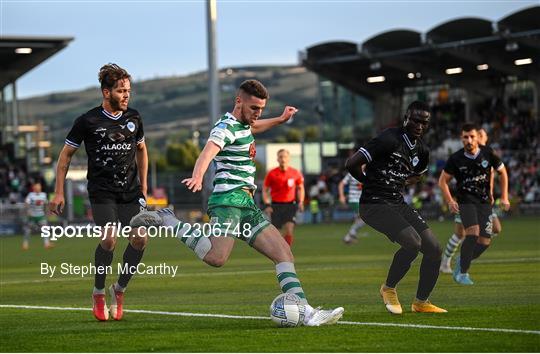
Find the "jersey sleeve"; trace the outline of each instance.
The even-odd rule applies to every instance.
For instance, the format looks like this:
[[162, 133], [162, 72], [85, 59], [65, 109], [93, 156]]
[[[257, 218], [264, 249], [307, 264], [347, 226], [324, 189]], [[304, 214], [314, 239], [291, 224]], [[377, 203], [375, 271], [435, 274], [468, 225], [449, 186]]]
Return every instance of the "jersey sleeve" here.
[[208, 140], [213, 142], [217, 145], [222, 149], [227, 145], [231, 144], [236, 140], [235, 135], [232, 130], [232, 125], [228, 123], [222, 121], [215, 125], [213, 129], [211, 130], [210, 135]]
[[454, 160], [453, 156], [450, 156], [447, 161], [445, 165], [443, 170], [447, 173], [451, 175], [456, 175], [457, 173], [457, 167]]
[[28, 194], [25, 199], [25, 204], [28, 204], [28, 206], [31, 202], [30, 194]]
[[352, 177], [349, 172], [348, 174], [347, 172], [346, 176], [340, 181], [345, 185], [347, 185], [350, 181]]
[[303, 185], [304, 183], [304, 178], [302, 174], [302, 173], [299, 172], [301, 171], [297, 171], [297, 176], [295, 182], [296, 186]]
[[390, 133], [384, 132], [379, 135], [368, 142], [365, 146], [360, 148], [359, 150], [366, 158], [368, 163], [369, 163], [387, 155], [394, 149], [396, 145], [396, 140]]
[[72, 127], [65, 140], [65, 144], [74, 148], [79, 148], [83, 141], [85, 137], [85, 131], [86, 133], [84, 116], [79, 116], [75, 121]]
[[500, 157], [491, 149], [490, 150], [490, 162], [493, 167], [495, 170], [500, 171], [504, 166], [504, 164]]
[[139, 127], [137, 131], [136, 138], [136, 140], [137, 144], [140, 144], [144, 142], [145, 140], [143, 124], [142, 118], [139, 118]]

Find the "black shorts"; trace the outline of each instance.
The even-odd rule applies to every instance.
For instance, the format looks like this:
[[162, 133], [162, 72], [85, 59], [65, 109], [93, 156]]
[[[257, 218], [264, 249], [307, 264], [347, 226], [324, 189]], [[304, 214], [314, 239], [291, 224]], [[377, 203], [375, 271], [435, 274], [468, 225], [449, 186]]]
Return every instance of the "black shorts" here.
[[359, 206], [359, 215], [367, 224], [376, 230], [384, 234], [393, 242], [395, 242], [395, 237], [403, 230], [408, 227], [412, 226], [419, 235], [429, 227], [417, 211], [405, 203], [394, 204], [390, 203], [375, 203], [367, 201], [362, 201]]
[[96, 191], [89, 193], [89, 197], [93, 214], [95, 224], [99, 226], [104, 226], [108, 223], [116, 223], [120, 222], [123, 226], [129, 226], [130, 219], [141, 211], [146, 209], [146, 201], [144, 196], [140, 190], [136, 190], [129, 192], [122, 193], [105, 191]]
[[296, 221], [297, 203], [272, 203], [272, 207], [273, 211], [271, 217], [271, 221], [274, 226], [279, 229], [287, 222], [291, 222], [295, 223]]
[[490, 204], [482, 203], [464, 203], [459, 205], [459, 209], [463, 227], [466, 228], [477, 225], [478, 225], [480, 229], [479, 236], [490, 238], [492, 234], [492, 207]]

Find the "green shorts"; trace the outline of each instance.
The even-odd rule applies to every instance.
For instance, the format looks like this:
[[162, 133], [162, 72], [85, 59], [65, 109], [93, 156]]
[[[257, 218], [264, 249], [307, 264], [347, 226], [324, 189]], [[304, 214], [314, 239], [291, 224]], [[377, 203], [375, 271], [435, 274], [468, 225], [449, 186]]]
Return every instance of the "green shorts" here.
[[28, 224], [30, 224], [38, 226], [43, 226], [47, 224], [47, 221], [46, 216], [28, 216], [26, 221], [27, 221]]
[[236, 237], [245, 241], [252, 246], [259, 233], [272, 224], [264, 217], [263, 213], [255, 204], [252, 197], [247, 193], [241, 190], [236, 190], [228, 193], [228, 200], [233, 200], [235, 205], [227, 205], [212, 203], [218, 198], [209, 198], [208, 213], [213, 232], [213, 236], [223, 236]]
[[359, 212], [359, 202], [349, 202], [348, 204], [349, 208], [355, 212], [355, 214], [358, 214]]

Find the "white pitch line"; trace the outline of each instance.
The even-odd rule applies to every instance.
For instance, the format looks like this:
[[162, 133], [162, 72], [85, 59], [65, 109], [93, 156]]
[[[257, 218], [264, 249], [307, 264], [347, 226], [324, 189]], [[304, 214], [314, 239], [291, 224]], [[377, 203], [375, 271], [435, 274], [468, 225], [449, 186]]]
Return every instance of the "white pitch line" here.
[[[368, 322], [340, 321], [337, 324], [346, 325], [371, 326], [394, 327], [431, 329], [448, 330], [471, 331], [499, 332], [506, 333], [534, 334], [540, 336], [540, 330], [525, 330], [517, 329], [495, 328], [456, 327], [414, 324], [390, 323]], [[270, 317], [256, 316], [227, 315], [225, 314], [208, 314], [200, 313], [178, 312], [158, 311], [146, 310], [125, 310], [123, 312], [159, 315], [189, 317], [203, 317], [233, 319], [243, 319], [266, 320], [270, 320]], [[63, 307], [39, 306], [25, 305], [10, 305], [0, 304], [0, 308], [33, 309], [67, 311], [91, 311], [91, 308]]]
[[[186, 277], [203, 277], [224, 276], [228, 276], [256, 274], [275, 273], [275, 269], [269, 269], [265, 270], [239, 271], [227, 271], [205, 272], [181, 273], [176, 275], [175, 278]], [[68, 277], [50, 278], [27, 280], [0, 281], [0, 285], [25, 284], [39, 283], [56, 282], [68, 282], [85, 280], [85, 277]], [[477, 264], [508, 263], [531, 262], [540, 262], [540, 257], [530, 257], [528, 258], [515, 258], [478, 260], [474, 262]], [[335, 270], [342, 270], [365, 269], [365, 266], [352, 266], [348, 265], [341, 267], [314, 267], [298, 268], [299, 272]], [[172, 278], [168, 275], [141, 275], [136, 278]], [[362, 264], [367, 262], [358, 262]]]
[[439, 326], [430, 325], [412, 324], [385, 323], [365, 322], [339, 321], [340, 324], [361, 325], [373, 326], [394, 327], [419, 328], [428, 329], [442, 329], [453, 330], [476, 331], [498, 332], [511, 333], [516, 333], [533, 334], [540, 335], [540, 330], [522, 330], [516, 329], [494, 328], [487, 328], [465, 327]]

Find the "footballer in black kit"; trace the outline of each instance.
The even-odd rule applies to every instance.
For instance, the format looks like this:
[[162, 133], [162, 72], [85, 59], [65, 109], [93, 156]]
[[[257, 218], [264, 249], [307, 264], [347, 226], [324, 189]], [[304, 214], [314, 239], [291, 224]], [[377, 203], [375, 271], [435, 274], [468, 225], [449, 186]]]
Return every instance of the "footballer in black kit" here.
[[[103, 98], [102, 105], [94, 108], [76, 119], [58, 159], [55, 192], [55, 196], [50, 205], [52, 213], [61, 214], [64, 204], [64, 182], [73, 155], [83, 142], [88, 156], [88, 191], [95, 223], [99, 226], [104, 226], [101, 240], [96, 249], [94, 266], [99, 270], [111, 265], [116, 242], [115, 228], [129, 226], [130, 219], [146, 207], [148, 159], [141, 116], [137, 111], [128, 107], [131, 90], [131, 76], [123, 69], [115, 64], [107, 64], [100, 69], [99, 78]], [[109, 319], [109, 312], [113, 319], [120, 320], [123, 315], [123, 304], [124, 292], [133, 274], [132, 270], [141, 262], [147, 240], [146, 234], [138, 229], [132, 229], [129, 242], [124, 252], [122, 270], [117, 281], [108, 288], [111, 308], [107, 309], [105, 298], [105, 288], [106, 272], [96, 271], [93, 294], [93, 312], [96, 319], [103, 321]]]
[[[490, 246], [492, 231], [492, 207], [493, 197], [491, 193], [491, 174], [493, 169], [500, 174], [501, 204], [503, 210], [508, 210], [509, 206], [508, 197], [508, 178], [504, 164], [490, 147], [478, 145], [478, 128], [473, 124], [465, 124], [462, 129], [461, 138], [464, 147], [451, 155], [448, 159], [439, 179], [439, 185], [452, 213], [460, 213], [466, 236], [461, 248], [460, 260], [456, 262], [454, 273], [454, 281], [464, 285], [473, 285], [468, 272], [472, 260], [477, 258]], [[457, 181], [456, 200], [450, 194], [449, 184], [453, 177]]]
[[[360, 216], [365, 222], [376, 230], [384, 234], [393, 242], [398, 243], [401, 247], [394, 256], [386, 281], [381, 287], [380, 292], [387, 310], [394, 314], [402, 314], [402, 309], [397, 296], [396, 287], [398, 283], [406, 274], [419, 252], [424, 253], [420, 270], [420, 278], [415, 300], [411, 306], [414, 312], [442, 313], [447, 311], [430, 303], [428, 299], [437, 281], [441, 256], [441, 250], [437, 240], [419, 213], [404, 202], [403, 191], [406, 185], [417, 182], [420, 176], [427, 171], [429, 159], [429, 149], [421, 139], [429, 124], [430, 118], [429, 107], [424, 102], [416, 101], [407, 106], [403, 127], [388, 128], [357, 151], [345, 164], [352, 176], [363, 183], [363, 191], [360, 201]], [[361, 168], [365, 164], [365, 171]]]
[[138, 112], [130, 108], [114, 117], [100, 105], [77, 118], [65, 141], [66, 145], [76, 148], [84, 141], [88, 159], [88, 190], [95, 223], [100, 226], [105, 226], [107, 222], [119, 222], [125, 226], [129, 225], [129, 220], [146, 206], [145, 197], [142, 191], [137, 172], [136, 157], [137, 145], [144, 143], [144, 136], [142, 120]]

